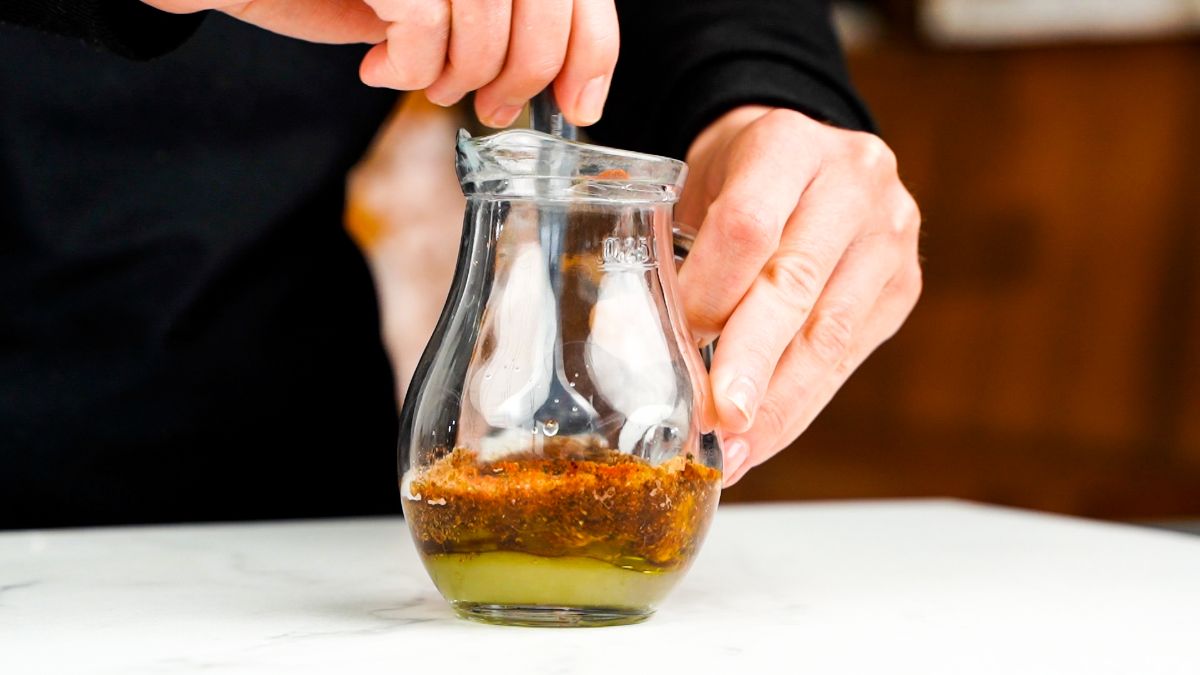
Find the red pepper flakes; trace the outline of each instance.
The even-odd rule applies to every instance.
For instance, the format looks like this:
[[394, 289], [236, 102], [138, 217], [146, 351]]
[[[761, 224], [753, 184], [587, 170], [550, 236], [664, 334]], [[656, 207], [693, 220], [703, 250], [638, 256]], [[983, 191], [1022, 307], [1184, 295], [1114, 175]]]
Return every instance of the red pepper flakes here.
[[595, 175], [594, 178], [604, 180], [628, 180], [630, 177], [628, 172], [622, 169], [614, 169], [605, 170]]

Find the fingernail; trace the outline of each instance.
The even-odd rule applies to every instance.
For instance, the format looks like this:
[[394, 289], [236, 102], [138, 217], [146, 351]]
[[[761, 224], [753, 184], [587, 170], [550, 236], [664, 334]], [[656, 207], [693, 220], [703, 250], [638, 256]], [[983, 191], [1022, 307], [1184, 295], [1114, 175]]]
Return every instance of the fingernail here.
[[425, 91], [426, 98], [433, 104], [443, 107], [448, 107], [456, 103], [461, 99], [463, 95], [453, 92], [446, 92], [432, 88]]
[[605, 100], [608, 88], [608, 78], [604, 76], [599, 76], [588, 81], [581, 91], [576, 102], [576, 111], [581, 125], [590, 125], [599, 120], [602, 115]]
[[754, 416], [754, 409], [757, 398], [757, 388], [754, 383], [749, 377], [742, 376], [735, 379], [726, 390], [726, 397], [745, 418], [747, 424], [752, 423]]
[[522, 105], [502, 105], [493, 111], [486, 122], [490, 126], [497, 128], [508, 127], [518, 117], [523, 107]]
[[749, 447], [745, 441], [738, 439], [734, 439], [727, 442], [725, 452], [725, 464], [723, 468], [723, 475], [725, 479], [725, 484], [728, 485], [728, 479], [734, 476], [741, 468], [745, 462], [748, 456]]

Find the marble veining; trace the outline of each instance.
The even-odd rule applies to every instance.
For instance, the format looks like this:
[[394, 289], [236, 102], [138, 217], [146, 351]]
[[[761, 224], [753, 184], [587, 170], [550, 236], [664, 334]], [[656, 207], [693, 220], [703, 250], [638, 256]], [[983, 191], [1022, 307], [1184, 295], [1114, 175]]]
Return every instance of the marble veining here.
[[1187, 674], [1200, 672], [1195, 647], [1200, 630], [1200, 538], [944, 500], [722, 507], [698, 562], [656, 617], [642, 625], [582, 630], [507, 628], [473, 624], [455, 618], [426, 577], [402, 520], [388, 518], [0, 533], [0, 673], [187, 673], [195, 671], [321, 673], [458, 673], [480, 668], [489, 675], [617, 672], [904, 673]]

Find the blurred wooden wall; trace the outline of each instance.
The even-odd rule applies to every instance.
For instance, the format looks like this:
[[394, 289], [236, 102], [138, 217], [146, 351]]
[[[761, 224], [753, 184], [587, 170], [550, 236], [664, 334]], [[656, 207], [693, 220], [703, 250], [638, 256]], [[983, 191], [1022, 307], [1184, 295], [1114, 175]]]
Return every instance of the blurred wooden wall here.
[[1200, 515], [1200, 129], [1200, 45], [1187, 42], [940, 52], [909, 40], [878, 44], [851, 55], [852, 72], [900, 159], [901, 173], [924, 209], [926, 291], [905, 329], [866, 364], [809, 432], [788, 451], [726, 493], [729, 500], [945, 495], [1091, 516], [1129, 518]]

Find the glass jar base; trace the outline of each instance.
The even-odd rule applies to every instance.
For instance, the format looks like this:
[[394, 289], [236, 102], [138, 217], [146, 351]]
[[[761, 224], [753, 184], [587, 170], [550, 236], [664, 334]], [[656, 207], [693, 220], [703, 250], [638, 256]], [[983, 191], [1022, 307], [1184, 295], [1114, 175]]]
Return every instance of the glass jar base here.
[[618, 611], [645, 611], [659, 603], [678, 579], [681, 570], [637, 571], [583, 556], [543, 556], [511, 551], [490, 551], [479, 553], [425, 555], [424, 562], [438, 589], [449, 601], [487, 606], [521, 607], [614, 608]]
[[492, 604], [457, 601], [451, 603], [454, 610], [462, 618], [489, 624], [540, 627], [593, 627], [622, 625], [640, 623], [654, 614], [653, 609], [590, 607], [576, 607]]

